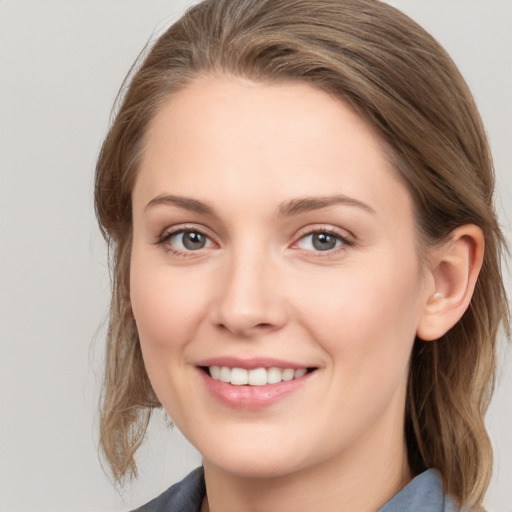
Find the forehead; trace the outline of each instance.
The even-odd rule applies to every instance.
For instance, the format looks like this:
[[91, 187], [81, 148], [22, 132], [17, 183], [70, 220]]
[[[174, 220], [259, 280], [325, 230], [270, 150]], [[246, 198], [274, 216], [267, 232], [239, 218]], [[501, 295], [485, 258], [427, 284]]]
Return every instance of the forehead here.
[[347, 194], [380, 207], [380, 202], [391, 194], [403, 196], [405, 206], [409, 201], [408, 193], [396, 176], [380, 138], [371, 125], [340, 100], [306, 83], [292, 82], [270, 85], [234, 77], [206, 76], [198, 79], [169, 98], [149, 125], [145, 140], [145, 146], [134, 193], [149, 199], [164, 192], [190, 195], [192, 190], [195, 198], [210, 197], [215, 190], [220, 201], [238, 202], [242, 205], [263, 207], [266, 202], [315, 195]]
[[[288, 143], [307, 143], [297, 149], [311, 150], [317, 159], [332, 148], [331, 142], [337, 137], [336, 146], [355, 156], [362, 148], [361, 143], [367, 147], [369, 143], [384, 157], [384, 144], [374, 128], [343, 101], [305, 82], [291, 81], [270, 84], [231, 76], [201, 75], [186, 87], [171, 95], [150, 123], [146, 135], [146, 147], [151, 146], [145, 156], [150, 156], [155, 147], [162, 144], [175, 150], [180, 146], [197, 151], [198, 147], [209, 147], [219, 144], [243, 142], [245, 146], [251, 144], [254, 149], [271, 149], [275, 153], [276, 146], [280, 146], [285, 153]], [[327, 131], [333, 136], [327, 138]]]

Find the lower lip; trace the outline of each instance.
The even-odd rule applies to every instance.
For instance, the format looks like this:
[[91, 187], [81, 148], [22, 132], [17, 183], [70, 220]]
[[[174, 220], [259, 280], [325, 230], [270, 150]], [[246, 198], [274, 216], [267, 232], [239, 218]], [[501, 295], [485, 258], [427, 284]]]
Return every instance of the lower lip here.
[[272, 405], [289, 395], [299, 390], [309, 379], [313, 372], [307, 374], [302, 377], [288, 381], [283, 381], [279, 383], [260, 386], [240, 385], [235, 385], [212, 379], [204, 370], [199, 370], [206, 387], [212, 396], [222, 404], [234, 409], [256, 410], [263, 409]]

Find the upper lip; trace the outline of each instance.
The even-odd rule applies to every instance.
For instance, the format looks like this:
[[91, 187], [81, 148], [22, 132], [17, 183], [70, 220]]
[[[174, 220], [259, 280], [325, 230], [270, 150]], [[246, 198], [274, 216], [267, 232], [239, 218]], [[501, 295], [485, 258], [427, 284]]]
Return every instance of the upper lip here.
[[284, 369], [291, 369], [314, 368], [314, 365], [303, 364], [292, 361], [267, 357], [261, 357], [243, 358], [231, 356], [222, 356], [220, 357], [214, 357], [202, 360], [196, 363], [197, 366], [204, 367], [216, 366], [234, 368], [241, 368], [249, 370], [259, 368], [269, 368], [274, 367]]

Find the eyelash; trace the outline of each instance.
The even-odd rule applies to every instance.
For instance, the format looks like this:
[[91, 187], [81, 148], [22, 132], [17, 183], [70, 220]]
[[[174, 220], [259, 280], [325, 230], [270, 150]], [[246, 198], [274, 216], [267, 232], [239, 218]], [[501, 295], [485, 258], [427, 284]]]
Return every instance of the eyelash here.
[[312, 254], [313, 256], [318, 258], [331, 256], [347, 248], [354, 247], [356, 243], [354, 239], [347, 236], [343, 235], [337, 230], [330, 227], [322, 227], [315, 229], [311, 229], [306, 232], [302, 233], [293, 246], [296, 246], [301, 241], [308, 237], [312, 237], [315, 235], [325, 234], [335, 238], [337, 242], [340, 242], [339, 246], [324, 251], [318, 250], [303, 249], [299, 247], [296, 247], [295, 250], [304, 251]]
[[195, 227], [189, 227], [185, 226], [171, 231], [164, 231], [156, 240], [155, 244], [163, 248], [167, 252], [177, 256], [186, 257], [193, 257], [195, 252], [199, 252], [199, 250], [196, 251], [192, 250], [182, 250], [174, 248], [169, 242], [174, 237], [180, 234], [193, 233], [201, 235], [211, 242], [212, 244], [211, 237], [207, 235], [204, 231]]
[[[338, 231], [327, 226], [326, 228], [313, 229], [303, 233], [292, 246], [293, 249], [314, 254], [314, 257], [322, 257], [330, 255], [344, 249], [355, 246], [356, 242], [351, 238], [343, 235]], [[198, 234], [206, 238], [212, 244], [214, 244], [209, 236], [202, 230], [195, 227], [185, 227], [169, 231], [164, 231], [157, 239], [154, 244], [162, 247], [167, 252], [180, 257], [194, 257], [196, 252], [200, 252], [202, 248], [195, 250], [181, 250], [175, 248], [168, 242], [174, 237], [180, 234], [193, 233]], [[337, 242], [341, 242], [339, 246], [325, 251], [317, 250], [303, 249], [299, 247], [294, 247], [301, 241], [310, 236], [318, 235], [323, 234], [331, 236], [335, 238]]]

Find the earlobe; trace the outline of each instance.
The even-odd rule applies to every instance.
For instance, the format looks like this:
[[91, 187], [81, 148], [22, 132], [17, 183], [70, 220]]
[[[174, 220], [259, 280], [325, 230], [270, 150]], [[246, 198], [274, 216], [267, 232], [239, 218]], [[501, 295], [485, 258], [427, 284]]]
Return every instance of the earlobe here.
[[465, 225], [454, 230], [449, 240], [440, 247], [434, 250], [430, 272], [431, 272], [435, 286], [435, 291], [427, 299], [417, 329], [417, 335], [421, 340], [430, 341], [440, 338], [460, 320], [470, 303], [482, 264], [485, 245], [483, 231], [475, 225]]

